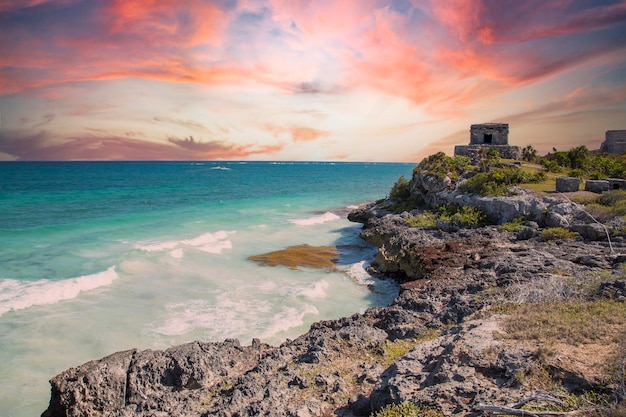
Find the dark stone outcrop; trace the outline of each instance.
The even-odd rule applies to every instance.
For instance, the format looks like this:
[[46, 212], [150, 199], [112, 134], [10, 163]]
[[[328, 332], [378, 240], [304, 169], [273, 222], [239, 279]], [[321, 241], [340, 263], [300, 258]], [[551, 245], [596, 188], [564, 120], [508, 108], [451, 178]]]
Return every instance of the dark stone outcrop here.
[[[514, 376], [538, 361], [537, 349], [515, 345], [494, 337], [494, 331], [500, 331], [500, 316], [476, 315], [496, 301], [505, 298], [519, 302], [542, 295], [532, 284], [560, 282], [554, 274], [565, 274], [575, 280], [605, 271], [619, 276], [625, 257], [610, 253], [607, 242], [601, 240], [548, 243], [536, 237], [539, 226], [531, 221], [517, 233], [500, 231], [494, 226], [448, 232], [408, 227], [405, 215], [389, 214], [383, 206], [374, 205], [351, 213], [350, 218], [363, 223], [362, 238], [380, 249], [371, 268], [372, 273], [395, 278], [401, 285], [400, 294], [389, 306], [373, 308], [346, 318], [315, 323], [306, 334], [277, 346], [270, 346], [255, 340], [251, 346], [242, 346], [235, 340], [213, 343], [193, 342], [162, 351], [134, 350], [117, 353], [63, 372], [51, 380], [52, 396], [44, 417], [112, 416], [320, 416], [324, 415], [365, 416], [391, 402], [411, 401], [433, 406], [447, 415], [478, 415], [474, 409], [478, 403], [501, 403], [521, 398], [528, 393]], [[562, 378], [564, 385], [598, 387], [598, 382], [584, 374], [572, 363], [562, 363], [554, 379]], [[624, 279], [602, 284], [598, 297], [624, 300]], [[568, 217], [567, 206], [559, 214]], [[614, 250], [623, 252], [622, 242]], [[559, 294], [568, 292], [559, 286]]]

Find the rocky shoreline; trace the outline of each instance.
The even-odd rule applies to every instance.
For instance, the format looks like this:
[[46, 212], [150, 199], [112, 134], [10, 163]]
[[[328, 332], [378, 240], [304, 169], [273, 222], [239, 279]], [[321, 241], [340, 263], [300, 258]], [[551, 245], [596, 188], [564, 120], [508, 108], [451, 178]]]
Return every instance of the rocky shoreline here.
[[[346, 318], [315, 323], [306, 334], [275, 347], [254, 340], [251, 346], [241, 346], [236, 339], [217, 343], [192, 342], [162, 351], [128, 350], [68, 370], [51, 379], [51, 402], [43, 417], [78, 416], [368, 416], [390, 403], [417, 403], [442, 415], [483, 416], [487, 406], [512, 404], [532, 394], [537, 387], [521, 378], [539, 367], [567, 392], [593, 391], [618, 399], [620, 386], [597, 369], [606, 357], [587, 345], [546, 357], [539, 341], [508, 339], [503, 325], [506, 314], [493, 306], [558, 300], [578, 291], [575, 282], [589, 282], [590, 277], [602, 277], [602, 284], [578, 298], [626, 300], [626, 283], [622, 266], [626, 258], [626, 244], [622, 238], [613, 239], [611, 248], [592, 222], [586, 222], [575, 204], [558, 197], [525, 196], [526, 200], [501, 198], [501, 203], [479, 203], [501, 214], [499, 223], [517, 213], [538, 215], [518, 232], [503, 231], [494, 226], [466, 229], [454, 227], [428, 228], [410, 227], [406, 220], [412, 213], [392, 214], [386, 202], [365, 206], [349, 214], [349, 219], [363, 224], [362, 239], [380, 248], [370, 270], [375, 274], [395, 279], [401, 286], [400, 294], [389, 306], [376, 308]], [[537, 237], [540, 227], [564, 222], [583, 231], [577, 240], [549, 242]], [[469, 199], [474, 197], [444, 193], [436, 198]]]

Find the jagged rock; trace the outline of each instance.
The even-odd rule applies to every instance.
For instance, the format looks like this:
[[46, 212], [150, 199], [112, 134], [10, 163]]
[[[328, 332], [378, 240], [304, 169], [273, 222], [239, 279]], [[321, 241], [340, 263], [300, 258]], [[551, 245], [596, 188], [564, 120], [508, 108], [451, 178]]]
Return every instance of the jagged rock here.
[[604, 227], [597, 223], [588, 223], [586, 224], [574, 224], [568, 227], [569, 229], [580, 234], [583, 238], [592, 241], [607, 240], [607, 233]]
[[615, 300], [619, 301], [626, 302], [626, 280], [622, 279], [623, 280], [616, 280], [612, 282], [606, 282], [601, 284], [598, 291], [601, 297]]
[[[64, 372], [51, 379], [52, 395], [45, 417], [113, 416], [134, 417], [185, 415], [231, 417], [237, 415], [280, 416], [365, 415], [391, 401], [418, 401], [438, 407], [446, 414], [470, 415], [476, 402], [492, 402], [521, 397], [512, 376], [533, 361], [533, 352], [492, 338], [499, 321], [495, 316], [482, 321], [465, 322], [468, 318], [490, 304], [493, 297], [526, 293], [534, 281], [548, 278], [557, 272], [575, 279], [605, 270], [618, 274], [626, 256], [610, 254], [604, 241], [574, 241], [549, 244], [538, 239], [521, 240], [492, 226], [475, 229], [461, 229], [454, 233], [409, 227], [402, 215], [392, 215], [373, 206], [356, 216], [365, 223], [361, 236], [381, 249], [372, 267], [376, 273], [393, 275], [401, 285], [400, 295], [388, 306], [373, 308], [346, 318], [315, 323], [304, 335], [274, 348], [254, 340], [251, 346], [241, 346], [234, 340], [217, 343], [193, 342], [162, 351], [127, 350]], [[625, 286], [623, 280], [602, 287], [602, 296], [623, 299]], [[408, 343], [412, 340], [413, 350], [389, 362], [389, 344]], [[594, 382], [574, 369], [559, 369], [562, 374], [575, 375], [577, 386], [593, 386]], [[434, 340], [420, 343], [414, 340], [433, 331], [443, 332]], [[569, 216], [566, 205], [558, 208], [563, 216]], [[625, 252], [623, 241], [617, 250]], [[535, 231], [538, 226], [530, 224], [528, 228]]]
[[419, 171], [417, 175], [414, 178], [414, 184], [412, 185], [412, 189], [417, 189], [421, 190], [426, 193], [435, 193], [446, 190], [452, 185], [452, 181], [449, 176], [444, 176], [434, 175], [428, 172]]
[[560, 227], [565, 228], [569, 226], [569, 221], [565, 216], [554, 211], [549, 211], [545, 217], [544, 222], [547, 227]]
[[537, 234], [537, 230], [531, 227], [526, 226], [522, 226], [517, 232], [516, 235], [516, 239], [519, 240], [527, 240], [532, 238], [536, 236]]
[[[524, 366], [523, 359], [527, 359], [532, 355], [528, 352], [503, 352], [502, 343], [493, 338], [493, 333], [500, 330], [496, 318], [485, 321], [470, 322], [434, 340], [425, 343], [405, 355], [392, 366], [371, 395], [372, 409], [378, 409], [390, 403], [412, 402], [432, 405], [449, 415], [471, 410], [471, 405], [480, 402], [494, 402], [504, 396], [511, 395], [507, 391], [516, 372]], [[502, 360], [511, 356], [522, 359], [513, 361]]]

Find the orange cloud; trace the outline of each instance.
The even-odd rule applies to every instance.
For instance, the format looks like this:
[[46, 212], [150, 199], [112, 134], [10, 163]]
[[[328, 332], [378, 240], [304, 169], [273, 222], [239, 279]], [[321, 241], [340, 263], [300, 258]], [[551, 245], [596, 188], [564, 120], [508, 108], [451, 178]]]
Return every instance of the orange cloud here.
[[275, 136], [285, 133], [289, 134], [293, 142], [297, 143], [313, 141], [329, 136], [329, 132], [305, 126], [297, 126], [295, 125], [286, 127], [273, 124], [267, 124], [262, 128]]

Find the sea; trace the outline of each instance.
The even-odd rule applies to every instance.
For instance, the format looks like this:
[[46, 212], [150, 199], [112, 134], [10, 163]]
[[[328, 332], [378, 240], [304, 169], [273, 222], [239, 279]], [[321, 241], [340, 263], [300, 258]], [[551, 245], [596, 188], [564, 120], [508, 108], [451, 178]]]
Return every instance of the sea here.
[[[361, 226], [347, 221], [348, 210], [362, 203], [385, 197], [400, 175], [410, 176], [414, 164], [382, 163], [278, 162], [4, 162], [0, 163], [0, 417], [36, 417], [47, 408], [50, 395], [49, 379], [66, 369], [125, 349], [160, 349], [195, 340], [214, 341], [235, 338], [248, 345], [254, 337], [274, 346], [305, 333], [313, 322], [342, 317], [391, 302], [399, 290], [391, 281], [376, 279], [365, 272], [376, 250], [357, 237]], [[262, 266], [247, 257], [303, 244], [338, 247], [337, 270]]]

